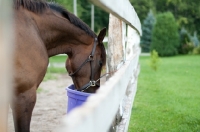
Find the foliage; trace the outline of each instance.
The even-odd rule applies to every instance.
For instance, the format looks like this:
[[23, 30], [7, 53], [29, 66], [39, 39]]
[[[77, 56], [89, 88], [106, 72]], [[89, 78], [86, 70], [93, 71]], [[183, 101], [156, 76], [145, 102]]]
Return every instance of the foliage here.
[[170, 56], [175, 55], [178, 53], [177, 49], [179, 45], [179, 40], [178, 27], [175, 21], [175, 19], [172, 13], [168, 12], [164, 13], [162, 13], [157, 15], [156, 20], [156, 22], [154, 26], [152, 36], [151, 51], [155, 49], [158, 52], [159, 56]]
[[[181, 54], [185, 54], [192, 53], [194, 51], [195, 55], [196, 54], [195, 52], [198, 51], [199, 41], [198, 36], [197, 38], [197, 34], [195, 31], [193, 36], [189, 34], [185, 28], [182, 28], [180, 32], [180, 45], [178, 49], [179, 53]], [[195, 50], [193, 49], [196, 48]]]
[[[163, 13], [168, 11], [173, 13], [172, 14], [175, 16], [176, 21], [180, 28], [181, 27], [185, 27], [188, 31], [192, 33], [196, 31], [198, 35], [200, 32], [200, 18], [199, 13], [200, 15], [200, 10], [199, 5], [200, 7], [200, 1], [198, 0], [157, 0], [130, 0], [136, 11], [141, 21], [143, 21], [144, 20], [147, 13], [148, 13], [149, 9], [151, 9], [156, 13]], [[200, 37], [199, 35], [198, 38]]]
[[186, 44], [182, 45], [181, 50], [181, 54], [187, 54], [192, 53], [192, 52], [194, 48], [194, 44], [191, 42], [187, 42]]
[[141, 22], [143, 22], [146, 17], [146, 13], [147, 15], [150, 9], [154, 10], [152, 9], [154, 9], [153, 0], [130, 0], [130, 1], [138, 15], [138, 17], [139, 17]]
[[56, 67], [52, 65], [55, 64], [63, 64], [64, 62], [64, 65], [67, 59], [67, 56], [61, 56], [57, 55], [59, 56], [54, 56], [49, 59], [49, 63], [50, 65], [48, 67], [46, 74], [44, 78], [44, 81], [50, 80], [57, 79], [56, 74], [63, 74], [67, 73], [66, 69], [63, 65], [63, 67]]
[[[180, 20], [180, 23], [179, 22], [180, 27], [184, 26], [185, 27], [191, 32], [196, 32], [194, 31], [200, 32], [200, 29], [197, 27], [200, 27], [200, 22], [199, 24], [200, 18], [199, 16], [200, 12], [199, 8], [200, 4], [200, 1], [198, 0], [192, 0], [194, 1], [186, 0], [167, 0], [166, 8], [172, 12], [177, 20]], [[182, 18], [183, 21], [181, 21]]]
[[152, 34], [153, 27], [155, 23], [155, 18], [152, 11], [150, 10], [146, 18], [143, 23], [142, 28], [142, 32], [143, 34], [141, 38], [141, 42], [142, 52], [150, 52], [150, 46], [151, 42]]
[[[95, 23], [94, 26], [94, 30], [96, 33], [100, 31], [103, 27], [107, 27], [108, 29], [109, 15], [108, 13], [104, 11], [100, 8], [96, 6], [94, 6], [94, 19]], [[81, 5], [81, 6], [83, 9], [83, 10], [80, 15], [80, 18], [89, 25], [91, 25], [91, 3], [88, 2], [88, 0], [81, 0], [77, 2]]]
[[190, 36], [188, 32], [185, 28], [182, 27], [180, 31], [180, 45], [182, 45], [190, 41]]
[[151, 53], [150, 60], [150, 67], [155, 71], [157, 71], [159, 62], [159, 57], [157, 52], [155, 51], [157, 50], [153, 50]]
[[132, 111], [131, 120], [130, 118], [129, 128], [128, 132], [198, 132], [200, 129], [200, 116], [199, 112], [200, 108], [200, 91], [199, 89], [200, 83], [199, 79], [200, 75], [199, 69], [200, 65], [199, 60], [199, 56], [188, 55], [186, 56], [179, 56], [162, 58], [162, 64], [159, 68], [159, 72], [155, 72], [150, 69], [147, 62], [151, 57], [145, 56], [140, 57], [140, 61], [141, 69], [140, 74], [138, 80], [138, 87], [133, 106]]
[[193, 49], [193, 54], [199, 54], [200, 56], [200, 46], [196, 47]]
[[193, 44], [192, 44], [190, 39], [191, 39], [190, 35], [186, 29], [182, 27], [180, 31], [180, 46], [179, 44], [178, 50], [179, 54], [187, 54], [193, 50]]
[[196, 33], [195, 31], [193, 36], [190, 35], [190, 39], [192, 43], [193, 43], [195, 47], [199, 46], [200, 43], [198, 38], [197, 35], [197, 31]]

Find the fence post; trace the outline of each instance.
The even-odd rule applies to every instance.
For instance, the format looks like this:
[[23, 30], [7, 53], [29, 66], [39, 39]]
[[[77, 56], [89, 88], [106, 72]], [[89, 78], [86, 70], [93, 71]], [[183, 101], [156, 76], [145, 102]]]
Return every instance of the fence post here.
[[0, 0], [0, 60], [1, 64], [0, 69], [0, 85], [1, 83], [0, 90], [0, 132], [6, 132], [7, 130], [7, 116], [8, 104], [10, 100], [10, 91], [11, 85], [12, 81], [11, 83], [12, 63], [11, 65], [12, 59], [12, 45], [13, 41], [12, 32], [13, 31], [12, 26], [12, 9], [11, 0]]
[[[108, 67], [108, 72], [116, 71], [116, 70], [120, 68], [120, 66], [124, 63], [125, 57], [125, 43], [126, 31], [126, 27], [125, 23], [121, 22], [123, 21], [119, 19], [111, 14], [110, 13], [109, 19], [109, 23], [108, 40], [108, 50], [107, 48], [108, 54], [108, 59], [107, 63]], [[116, 131], [116, 125], [121, 121], [122, 113], [122, 106], [121, 103], [117, 113], [112, 125], [110, 129], [110, 132], [112, 131]], [[112, 74], [108, 76], [107, 79], [112, 76]]]
[[108, 70], [109, 72], [113, 72], [113, 71], [117, 70], [120, 64], [123, 63], [124, 52], [123, 49], [124, 49], [122, 44], [123, 42], [122, 37], [123, 39], [122, 30], [122, 21], [111, 14], [110, 13], [109, 19], [109, 23], [108, 40], [108, 47], [107, 52], [108, 60], [107, 58]]

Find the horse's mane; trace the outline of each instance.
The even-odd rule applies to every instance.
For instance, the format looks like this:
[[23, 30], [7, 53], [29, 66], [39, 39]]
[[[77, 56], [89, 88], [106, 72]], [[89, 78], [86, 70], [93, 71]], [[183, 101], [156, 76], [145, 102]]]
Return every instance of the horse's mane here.
[[48, 5], [49, 5], [51, 9], [55, 11], [60, 13], [63, 17], [67, 19], [73, 24], [83, 30], [88, 34], [93, 37], [96, 37], [96, 34], [89, 28], [87, 24], [86, 24], [80, 19], [73, 14], [68, 11], [61, 6], [57, 4], [53, 3], [49, 3]]
[[[13, 0], [14, 4], [14, 8], [17, 9], [21, 6], [26, 9], [35, 13], [39, 14], [43, 13], [46, 9], [50, 9], [49, 8], [59, 13], [65, 18], [69, 20], [70, 22], [84, 31], [89, 35], [95, 38], [96, 37], [97, 37], [95, 33], [81, 20], [73, 14], [68, 11], [61, 6], [57, 5], [59, 4], [52, 3], [48, 3], [44, 0]], [[106, 58], [105, 48], [103, 44], [98, 45], [100, 46], [102, 52], [103, 64], [105, 64]]]
[[59, 4], [52, 3], [48, 3], [44, 0], [12, 0], [14, 1], [14, 5], [15, 9], [19, 9], [20, 6], [24, 7], [26, 9], [35, 13], [40, 14], [44, 12], [45, 10], [49, 8], [55, 11], [60, 13], [63, 17], [69, 20], [70, 22], [84, 31], [89, 35], [93, 37], [96, 37], [96, 34], [81, 20], [73, 14], [68, 11], [61, 6], [57, 5]]
[[15, 9], [19, 9], [20, 6], [24, 7], [26, 9], [35, 13], [41, 13], [48, 8], [48, 5], [46, 1], [42, 0], [13, 0]]

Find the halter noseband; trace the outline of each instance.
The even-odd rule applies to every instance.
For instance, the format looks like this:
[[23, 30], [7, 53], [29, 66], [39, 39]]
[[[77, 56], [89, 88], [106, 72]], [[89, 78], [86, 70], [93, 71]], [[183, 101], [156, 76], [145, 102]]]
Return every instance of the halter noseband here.
[[79, 89], [78, 91], [84, 91], [90, 87], [98, 86], [99, 88], [100, 85], [96, 83], [100, 80], [99, 79], [95, 81], [94, 79], [94, 75], [93, 71], [92, 62], [94, 59], [93, 59], [97, 44], [97, 38], [95, 38], [94, 43], [94, 44], [91, 54], [89, 56], [82, 64], [75, 72], [69, 74], [70, 77], [71, 75], [71, 77], [75, 75], [86, 63], [90, 62], [91, 72], [90, 81]]

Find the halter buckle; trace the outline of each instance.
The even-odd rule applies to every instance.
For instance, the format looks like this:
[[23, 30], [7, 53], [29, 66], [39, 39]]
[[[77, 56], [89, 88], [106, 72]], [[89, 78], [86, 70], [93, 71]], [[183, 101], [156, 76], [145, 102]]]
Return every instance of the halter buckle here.
[[93, 61], [94, 60], [92, 55], [88, 55], [90, 56], [88, 57], [90, 61]]
[[90, 86], [96, 86], [96, 81], [90, 81]]

